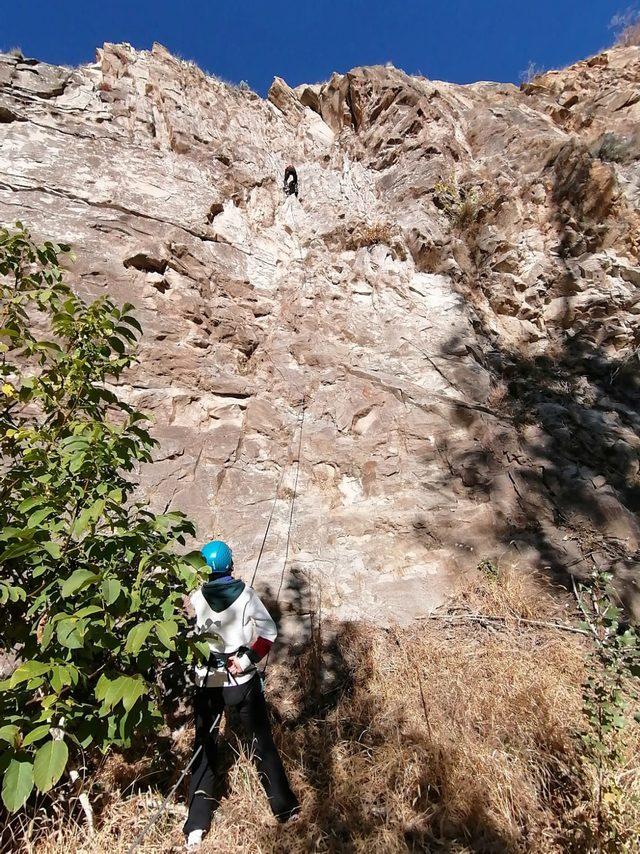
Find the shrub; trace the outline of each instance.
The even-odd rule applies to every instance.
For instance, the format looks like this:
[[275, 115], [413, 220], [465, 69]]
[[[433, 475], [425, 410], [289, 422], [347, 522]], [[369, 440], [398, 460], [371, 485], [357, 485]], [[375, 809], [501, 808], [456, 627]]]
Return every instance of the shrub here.
[[[629, 795], [624, 786], [626, 750], [630, 727], [634, 725], [634, 703], [638, 698], [633, 682], [640, 674], [640, 646], [635, 629], [624, 623], [610, 573], [600, 571], [593, 574], [590, 586], [580, 584], [576, 596], [585, 617], [584, 627], [590, 630], [594, 640], [594, 663], [588, 670], [583, 686], [583, 708], [586, 725], [581, 734], [584, 749], [582, 756], [587, 772], [593, 779], [594, 795], [590, 812], [585, 823], [586, 836], [591, 847], [598, 851], [619, 853], [636, 851], [639, 840], [639, 828], [630, 828], [627, 821]], [[635, 721], [640, 720], [640, 715], [636, 710]]]
[[434, 188], [433, 200], [435, 205], [444, 212], [453, 225], [459, 228], [464, 228], [477, 221], [482, 208], [491, 203], [491, 199], [480, 187], [471, 185], [465, 186], [459, 185], [454, 175], [450, 180], [437, 182]]
[[490, 558], [482, 558], [477, 567], [478, 571], [484, 575], [488, 581], [498, 580], [500, 573], [497, 564]]
[[[146, 419], [107, 388], [134, 360], [132, 348], [141, 329], [127, 304], [121, 309], [104, 297], [87, 305], [64, 284], [59, 259], [69, 248], [48, 243], [37, 245], [19, 223], [15, 233], [0, 229], [0, 600], [3, 622], [2, 645], [18, 662], [0, 688], [0, 773], [3, 777], [2, 800], [11, 812], [23, 807], [34, 787], [43, 793], [51, 789], [84, 753], [129, 745], [134, 734], [159, 728], [161, 720], [156, 672], [172, 655], [187, 660], [197, 652], [194, 643], [185, 639], [182, 594], [197, 583], [198, 558], [177, 558], [173, 548], [195, 530], [181, 513], [154, 514], [132, 497], [135, 483], [131, 476], [138, 464], [150, 461], [154, 442], [145, 428]], [[35, 337], [33, 317], [47, 337]]]

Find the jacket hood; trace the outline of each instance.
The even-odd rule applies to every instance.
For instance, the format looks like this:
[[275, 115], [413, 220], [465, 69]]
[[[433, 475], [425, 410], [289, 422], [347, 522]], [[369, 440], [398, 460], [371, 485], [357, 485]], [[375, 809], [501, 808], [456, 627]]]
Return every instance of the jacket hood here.
[[241, 594], [245, 588], [244, 582], [240, 580], [227, 577], [227, 578], [209, 580], [202, 585], [202, 592], [206, 601], [213, 611], [219, 613], [225, 610], [233, 604]]

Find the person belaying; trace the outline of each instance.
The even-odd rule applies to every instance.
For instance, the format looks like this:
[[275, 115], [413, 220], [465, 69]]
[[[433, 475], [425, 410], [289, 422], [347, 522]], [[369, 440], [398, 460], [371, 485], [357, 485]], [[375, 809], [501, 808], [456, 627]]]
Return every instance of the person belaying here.
[[288, 165], [285, 170], [284, 177], [284, 191], [287, 196], [293, 195], [298, 196], [298, 179], [296, 170], [292, 165]]
[[211, 541], [200, 550], [210, 570], [209, 579], [190, 598], [196, 619], [196, 633], [208, 642], [210, 653], [208, 663], [196, 667], [195, 722], [194, 754], [202, 746], [191, 773], [187, 818], [184, 828], [188, 849], [197, 848], [210, 826], [214, 805], [213, 797], [217, 748], [218, 726], [210, 733], [214, 721], [225, 710], [238, 718], [249, 739], [249, 748], [255, 762], [272, 811], [278, 821], [285, 822], [298, 816], [299, 804], [291, 788], [273, 738], [261, 681], [256, 665], [269, 651], [277, 635], [275, 622], [254, 590], [233, 576], [233, 558], [231, 549], [223, 541]]

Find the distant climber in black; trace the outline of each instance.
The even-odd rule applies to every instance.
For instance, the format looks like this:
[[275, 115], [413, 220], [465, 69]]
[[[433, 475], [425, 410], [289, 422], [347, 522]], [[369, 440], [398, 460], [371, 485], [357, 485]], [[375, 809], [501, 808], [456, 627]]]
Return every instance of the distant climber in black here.
[[284, 177], [284, 191], [287, 196], [293, 195], [298, 196], [298, 179], [296, 170], [292, 165], [288, 165], [285, 170]]

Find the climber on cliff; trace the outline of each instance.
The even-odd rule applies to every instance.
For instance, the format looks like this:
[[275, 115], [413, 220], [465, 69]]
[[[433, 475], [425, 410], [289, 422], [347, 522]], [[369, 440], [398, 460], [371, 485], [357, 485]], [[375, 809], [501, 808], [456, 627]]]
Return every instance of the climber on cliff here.
[[211, 541], [200, 550], [210, 570], [209, 580], [189, 598], [195, 613], [197, 634], [207, 641], [210, 651], [209, 663], [196, 667], [195, 722], [194, 755], [200, 746], [201, 751], [192, 769], [189, 790], [188, 815], [184, 828], [188, 849], [197, 849], [210, 826], [214, 805], [213, 797], [218, 727], [211, 726], [226, 708], [228, 714], [238, 717], [250, 740], [249, 746], [272, 811], [280, 823], [295, 819], [299, 809], [298, 801], [291, 789], [277, 749], [274, 743], [261, 682], [256, 665], [269, 651], [277, 635], [276, 625], [254, 590], [232, 576], [233, 562], [231, 549], [222, 541]]
[[284, 191], [287, 196], [293, 195], [298, 196], [298, 179], [296, 170], [292, 165], [288, 165], [285, 170], [284, 177]]

